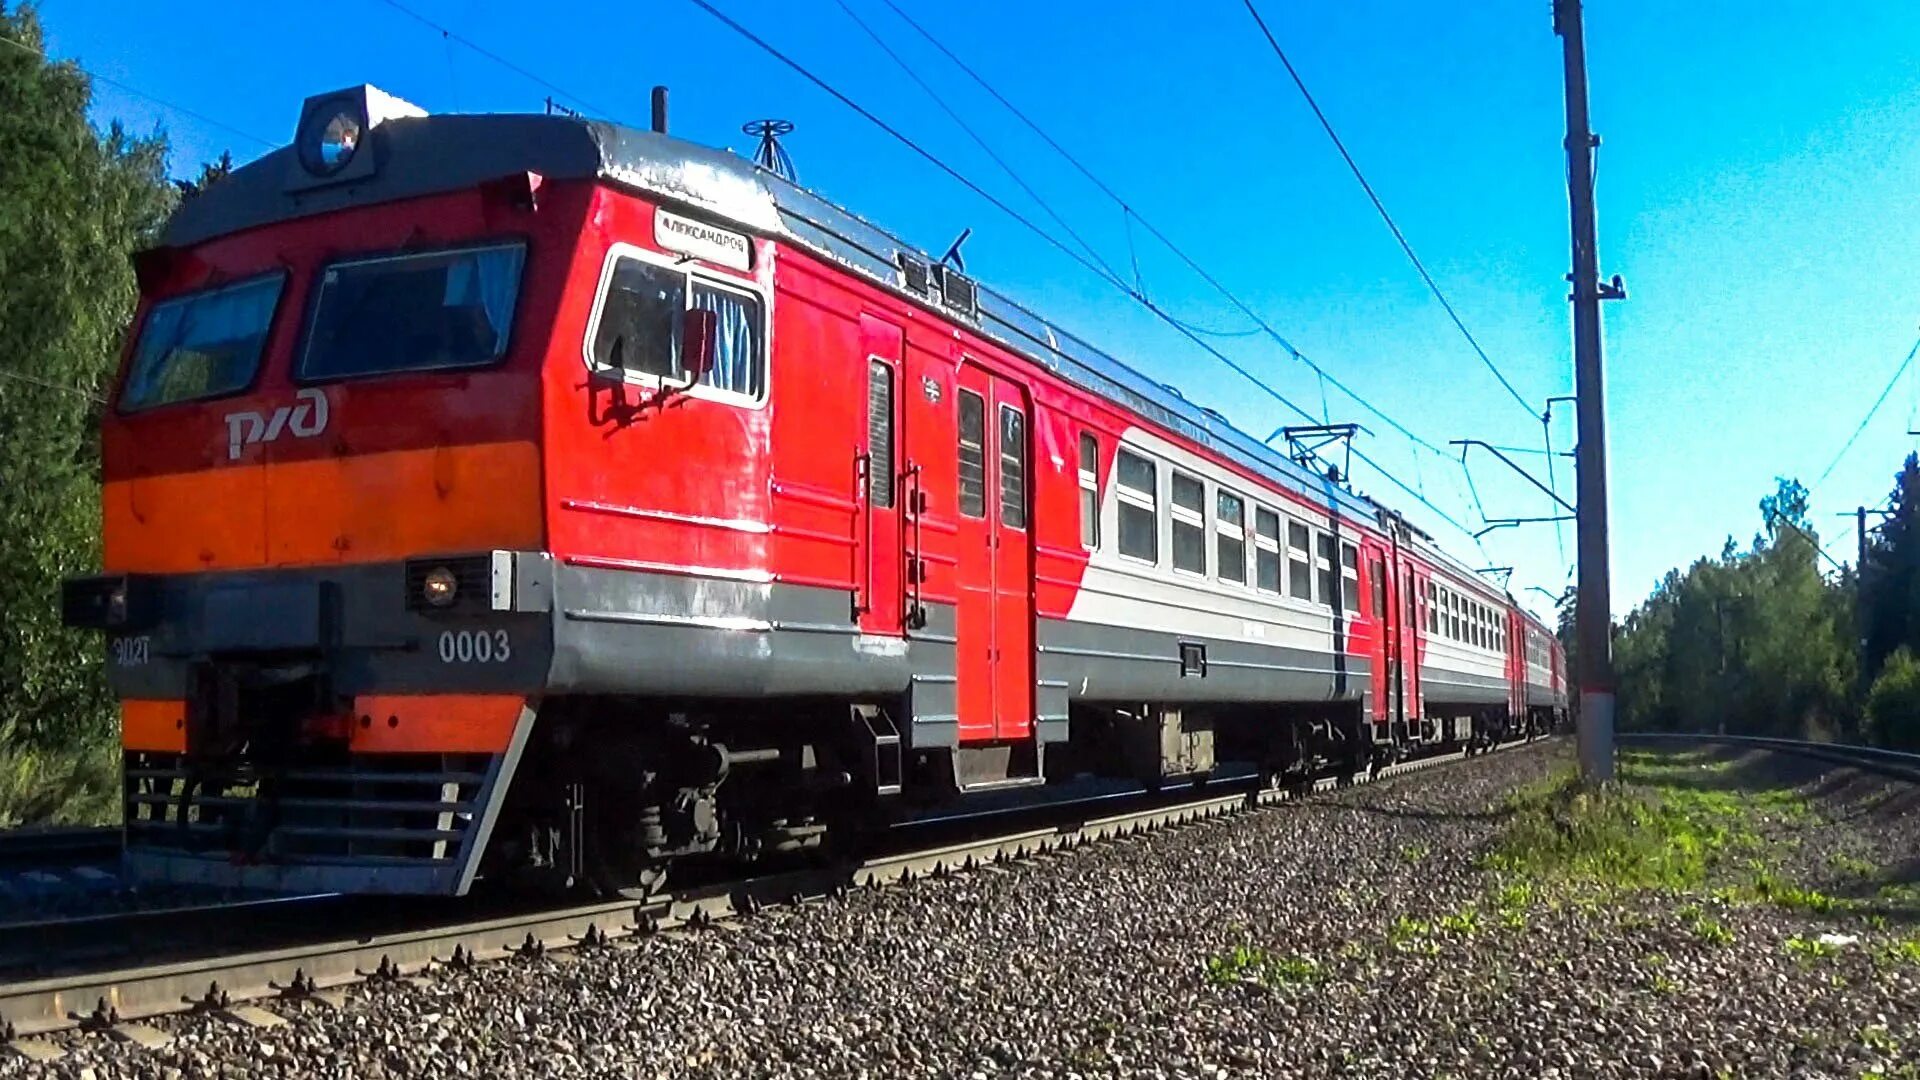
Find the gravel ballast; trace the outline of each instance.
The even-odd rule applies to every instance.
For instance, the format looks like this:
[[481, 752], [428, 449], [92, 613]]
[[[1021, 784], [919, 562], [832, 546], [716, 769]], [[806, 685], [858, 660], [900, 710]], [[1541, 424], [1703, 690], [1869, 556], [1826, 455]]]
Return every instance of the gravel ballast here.
[[1756, 756], [1716, 775], [1725, 783], [1800, 785], [1814, 812], [1762, 827], [1783, 875], [1856, 904], [1824, 912], [1727, 897], [1646, 893], [1607, 897], [1502, 879], [1479, 866], [1503, 824], [1506, 794], [1566, 764], [1566, 742], [1506, 752], [1269, 810], [943, 879], [869, 891], [696, 932], [676, 932], [609, 949], [515, 960], [354, 989], [339, 1009], [313, 1001], [270, 1004], [289, 1023], [263, 1030], [211, 1015], [155, 1021], [175, 1039], [157, 1051], [87, 1033], [60, 1036], [66, 1055], [53, 1064], [0, 1059], [0, 1077], [368, 1076], [571, 1077], [1445, 1077], [1905, 1077], [1920, 1059], [1920, 926], [1903, 893], [1878, 891], [1920, 869], [1920, 804], [1912, 787]]

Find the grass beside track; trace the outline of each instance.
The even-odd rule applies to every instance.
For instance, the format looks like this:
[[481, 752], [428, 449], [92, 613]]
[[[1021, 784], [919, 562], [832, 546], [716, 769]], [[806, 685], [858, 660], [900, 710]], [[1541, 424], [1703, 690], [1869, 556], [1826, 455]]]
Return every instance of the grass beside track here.
[[1617, 782], [1595, 792], [1584, 789], [1571, 769], [1514, 792], [1506, 801], [1504, 829], [1481, 861], [1507, 895], [1518, 889], [1577, 904], [1593, 904], [1648, 890], [1689, 900], [1695, 937], [1722, 944], [1729, 932], [1704, 910], [1743, 905], [1764, 905], [1884, 935], [1883, 952], [1889, 959], [1920, 961], [1920, 882], [1896, 879], [1896, 870], [1848, 852], [1834, 852], [1813, 868], [1797, 854], [1811, 833], [1830, 824], [1801, 788], [1751, 768], [1752, 759], [1706, 751], [1626, 751], [1620, 755]]
[[16, 739], [0, 737], [0, 829], [31, 825], [93, 825], [117, 823], [119, 817], [121, 752], [118, 739], [76, 747], [54, 748], [32, 745]]

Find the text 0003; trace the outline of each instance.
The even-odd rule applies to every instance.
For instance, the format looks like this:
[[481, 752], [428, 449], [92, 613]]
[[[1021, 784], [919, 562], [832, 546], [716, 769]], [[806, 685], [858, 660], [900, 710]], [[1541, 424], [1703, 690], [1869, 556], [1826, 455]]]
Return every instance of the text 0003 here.
[[443, 631], [438, 637], [438, 655], [443, 663], [504, 663], [512, 658], [512, 649], [507, 630], [479, 630]]

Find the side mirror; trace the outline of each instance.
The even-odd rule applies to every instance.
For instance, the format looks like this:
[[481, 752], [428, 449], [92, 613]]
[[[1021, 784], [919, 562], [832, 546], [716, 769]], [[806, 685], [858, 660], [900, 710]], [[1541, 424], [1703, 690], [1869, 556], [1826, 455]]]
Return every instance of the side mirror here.
[[683, 312], [681, 340], [681, 363], [688, 387], [702, 380], [712, 367], [718, 347], [718, 318], [716, 313], [710, 310], [695, 308]]

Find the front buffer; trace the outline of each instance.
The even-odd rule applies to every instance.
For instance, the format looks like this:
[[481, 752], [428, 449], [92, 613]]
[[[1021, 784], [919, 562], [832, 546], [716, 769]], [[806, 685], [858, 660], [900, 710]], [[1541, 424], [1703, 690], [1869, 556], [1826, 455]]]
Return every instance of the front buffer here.
[[552, 660], [552, 559], [539, 552], [493, 551], [361, 565], [159, 575], [116, 575], [69, 581], [63, 599], [67, 624], [106, 631], [110, 676], [123, 716], [126, 873], [135, 882], [180, 883], [278, 891], [461, 895], [472, 887], [531, 727]]

